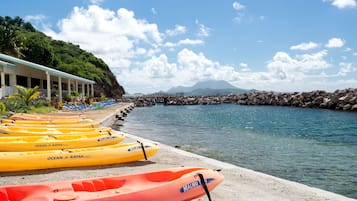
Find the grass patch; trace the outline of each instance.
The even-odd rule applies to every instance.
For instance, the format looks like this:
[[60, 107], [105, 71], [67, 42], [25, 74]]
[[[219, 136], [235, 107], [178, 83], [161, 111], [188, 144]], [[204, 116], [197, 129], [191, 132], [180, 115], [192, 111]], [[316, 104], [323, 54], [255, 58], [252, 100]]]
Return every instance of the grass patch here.
[[54, 107], [48, 106], [42, 106], [40, 107], [30, 107], [28, 111], [28, 113], [36, 113], [45, 114], [53, 111], [57, 111], [56, 110]]

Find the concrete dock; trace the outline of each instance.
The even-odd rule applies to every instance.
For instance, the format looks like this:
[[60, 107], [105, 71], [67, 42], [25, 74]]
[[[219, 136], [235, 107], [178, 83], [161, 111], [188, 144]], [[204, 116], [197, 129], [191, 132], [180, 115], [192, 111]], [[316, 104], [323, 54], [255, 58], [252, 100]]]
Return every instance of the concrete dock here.
[[[146, 161], [139, 161], [132, 163], [98, 167], [74, 168], [70, 168], [38, 171], [9, 174], [0, 174], [0, 184], [5, 185], [64, 180], [106, 176], [131, 173], [135, 173], [156, 170], [166, 168], [186, 166], [196, 166], [205, 167], [213, 169], [220, 169], [225, 178], [224, 182], [211, 192], [211, 197], [213, 201], [292, 201], [349, 201], [356, 200], [347, 197], [294, 182], [282, 179], [258, 172], [191, 153], [159, 143], [160, 147], [158, 154], [150, 158]], [[59, 115], [65, 115], [80, 114], [97, 121], [101, 122], [102, 126], [110, 126], [114, 124], [118, 118], [123, 116], [123, 111], [127, 113], [134, 106], [130, 103], [123, 103], [98, 110], [63, 112], [59, 112]], [[134, 141], [138, 140], [143, 141], [151, 141], [134, 135], [135, 133], [126, 134], [126, 142]], [[196, 200], [208, 200], [205, 196]]]

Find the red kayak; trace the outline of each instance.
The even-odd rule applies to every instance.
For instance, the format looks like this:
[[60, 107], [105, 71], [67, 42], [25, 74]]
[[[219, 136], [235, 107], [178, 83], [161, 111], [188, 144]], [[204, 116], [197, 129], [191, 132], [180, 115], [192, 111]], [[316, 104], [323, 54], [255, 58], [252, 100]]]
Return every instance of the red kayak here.
[[117, 176], [68, 181], [43, 183], [39, 183], [20, 185], [4, 186], [0, 186], [0, 200], [3, 201], [113, 201], [117, 200], [124, 201], [180, 201], [191, 200], [206, 195], [211, 199], [209, 192], [213, 190], [224, 179], [223, 175], [213, 170], [197, 167], [182, 167], [150, 172]]

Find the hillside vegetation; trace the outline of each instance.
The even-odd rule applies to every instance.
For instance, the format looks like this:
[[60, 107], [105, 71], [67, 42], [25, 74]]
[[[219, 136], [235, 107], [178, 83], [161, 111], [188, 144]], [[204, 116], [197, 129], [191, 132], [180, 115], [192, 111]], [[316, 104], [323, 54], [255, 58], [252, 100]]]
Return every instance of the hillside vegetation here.
[[53, 39], [35, 29], [30, 23], [25, 21], [19, 17], [12, 18], [8, 16], [4, 17], [0, 17], [0, 52], [9, 55], [22, 59], [46, 66], [62, 71], [89, 79], [94, 80], [96, 83], [94, 88], [96, 97], [103, 93], [108, 97], [120, 98], [125, 93], [124, 89], [117, 81], [114, 75], [104, 61], [96, 57], [91, 53], [84, 51], [77, 45]]

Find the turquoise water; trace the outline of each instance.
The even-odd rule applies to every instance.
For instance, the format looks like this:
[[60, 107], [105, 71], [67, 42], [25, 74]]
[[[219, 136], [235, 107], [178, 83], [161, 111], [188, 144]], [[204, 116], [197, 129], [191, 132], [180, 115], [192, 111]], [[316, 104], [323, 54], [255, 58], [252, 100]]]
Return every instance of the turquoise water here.
[[126, 119], [124, 125], [120, 130], [139, 136], [174, 146], [179, 146], [183, 149], [199, 154], [279, 177], [338, 193], [353, 198], [357, 198], [357, 113], [353, 113], [323, 110], [267, 106], [243, 106], [226, 104], [228, 105], [182, 106], [159, 106], [140, 108], [135, 108]]

